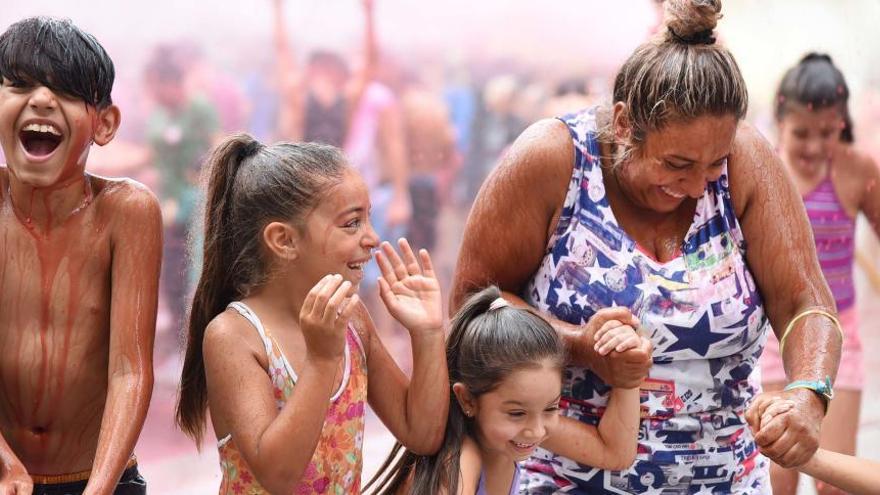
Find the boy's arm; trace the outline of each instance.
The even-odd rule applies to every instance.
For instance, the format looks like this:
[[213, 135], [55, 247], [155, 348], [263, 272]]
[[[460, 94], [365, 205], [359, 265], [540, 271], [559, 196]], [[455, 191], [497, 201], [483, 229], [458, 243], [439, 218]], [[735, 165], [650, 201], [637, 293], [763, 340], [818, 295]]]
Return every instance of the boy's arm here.
[[26, 469], [5, 440], [0, 434], [0, 493], [14, 495], [30, 495], [32, 492], [32, 481]]
[[131, 182], [118, 185], [120, 191], [107, 191], [106, 200], [114, 202], [110, 205], [116, 218], [112, 219], [111, 270], [110, 333], [107, 395], [92, 472], [84, 495], [112, 494], [132, 454], [145, 419], [153, 387], [153, 374], [152, 359], [155, 328], [162, 241], [161, 214], [157, 200], [148, 190]]
[[859, 495], [865, 495], [876, 494], [880, 483], [880, 462], [863, 459], [826, 450], [820, 448], [806, 464], [798, 469], [816, 479], [832, 485], [848, 493]]

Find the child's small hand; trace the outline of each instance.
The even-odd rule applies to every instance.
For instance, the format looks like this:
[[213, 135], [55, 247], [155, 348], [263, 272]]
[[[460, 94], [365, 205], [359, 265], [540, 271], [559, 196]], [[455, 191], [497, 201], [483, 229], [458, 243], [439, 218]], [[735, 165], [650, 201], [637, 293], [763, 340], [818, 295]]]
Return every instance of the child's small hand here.
[[639, 347], [642, 338], [632, 326], [624, 324], [616, 320], [609, 320], [603, 324], [595, 334], [595, 338], [596, 342], [594, 348], [600, 355], [604, 356], [613, 351], [620, 352]]
[[303, 333], [308, 353], [311, 358], [327, 360], [338, 360], [344, 352], [345, 334], [345, 329], [357, 304], [358, 296], [354, 295], [349, 298], [348, 294], [351, 289], [351, 282], [344, 280], [341, 275], [336, 274], [324, 276], [310, 291], [305, 299], [300, 312], [300, 326]]
[[402, 259], [388, 242], [382, 242], [381, 250], [376, 253], [376, 259], [382, 274], [378, 281], [382, 300], [393, 317], [411, 331], [442, 331], [442, 300], [439, 283], [436, 277], [429, 254], [425, 249], [420, 250], [421, 266], [406, 239], [400, 239], [398, 243]]
[[760, 428], [762, 429], [768, 425], [775, 417], [786, 413], [795, 407], [794, 401], [780, 398], [774, 398], [772, 403], [768, 406], [766, 408], [760, 420]]

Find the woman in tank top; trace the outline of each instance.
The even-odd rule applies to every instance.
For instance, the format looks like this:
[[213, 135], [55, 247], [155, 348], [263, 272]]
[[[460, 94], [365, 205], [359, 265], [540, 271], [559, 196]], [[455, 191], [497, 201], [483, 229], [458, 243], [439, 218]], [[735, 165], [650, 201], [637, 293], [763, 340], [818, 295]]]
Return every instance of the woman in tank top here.
[[[616, 76], [612, 106], [533, 125], [520, 137], [482, 189], [467, 225], [455, 277], [454, 306], [470, 288], [495, 280], [508, 297], [537, 308], [549, 317], [569, 346], [570, 362], [564, 374], [562, 414], [593, 424], [602, 416], [610, 387], [641, 385], [642, 419], [638, 453], [632, 466], [622, 471], [596, 470], [544, 449], [524, 464], [522, 489], [527, 493], [770, 493], [767, 457], [790, 467], [804, 464], [816, 449], [826, 400], [807, 387], [762, 394], [756, 364], [771, 324], [780, 337], [788, 329], [784, 358], [793, 380], [818, 381], [836, 374], [841, 343], [831, 295], [824, 283], [800, 201], [777, 156], [760, 135], [742, 121], [747, 109], [746, 87], [732, 54], [715, 42], [713, 30], [720, 15], [720, 1], [668, 0], [666, 26], [656, 38], [638, 47]], [[638, 324], [653, 344], [602, 358], [595, 353], [590, 316], [603, 309], [617, 312], [619, 320]], [[771, 402], [789, 398], [798, 404], [783, 420], [765, 429], [758, 418]]]

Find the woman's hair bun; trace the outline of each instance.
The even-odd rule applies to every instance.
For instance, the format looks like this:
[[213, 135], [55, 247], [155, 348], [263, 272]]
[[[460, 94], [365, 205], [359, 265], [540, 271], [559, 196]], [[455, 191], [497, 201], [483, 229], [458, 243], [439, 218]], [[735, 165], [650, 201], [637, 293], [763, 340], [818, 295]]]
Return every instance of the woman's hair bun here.
[[715, 41], [711, 34], [722, 16], [721, 11], [722, 4], [721, 0], [665, 0], [665, 24], [668, 29], [667, 40], [689, 43], [710, 43]]

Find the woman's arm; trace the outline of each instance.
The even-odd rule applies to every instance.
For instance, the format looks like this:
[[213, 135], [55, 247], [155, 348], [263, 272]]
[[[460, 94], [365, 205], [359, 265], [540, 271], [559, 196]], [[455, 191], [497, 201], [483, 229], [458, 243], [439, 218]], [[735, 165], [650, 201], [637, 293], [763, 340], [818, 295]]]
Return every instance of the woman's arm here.
[[[776, 153], [763, 137], [751, 125], [743, 123], [738, 130], [728, 167], [731, 194], [747, 245], [747, 261], [765, 304], [765, 310], [776, 333], [780, 338], [790, 321], [801, 312], [815, 307], [835, 314], [835, 304], [819, 266], [811, 231], [802, 201]], [[823, 400], [814, 392], [806, 389], [760, 394], [746, 414], [763, 453], [784, 467], [794, 467], [806, 462], [818, 446], [819, 428], [825, 412]], [[782, 357], [789, 380], [821, 380], [828, 376], [833, 380], [836, 375], [840, 357], [841, 341], [840, 334], [830, 319], [814, 314], [798, 320], [787, 337]], [[773, 427], [761, 430], [760, 418], [772, 397], [791, 399], [798, 403], [796, 412], [787, 416], [784, 422], [774, 422]]]
[[444, 436], [449, 404], [449, 384], [446, 359], [440, 288], [427, 250], [421, 250], [419, 261], [405, 240], [399, 240], [402, 258], [385, 241], [376, 257], [382, 273], [379, 281], [381, 298], [390, 312], [410, 333], [413, 353], [413, 371], [411, 382], [397, 365], [377, 335], [373, 324], [365, 308], [360, 305], [357, 317], [361, 327], [367, 330], [370, 339], [368, 389], [368, 401], [395, 437], [412, 452], [421, 455], [434, 454], [440, 447]]
[[[456, 266], [450, 310], [454, 313], [471, 292], [492, 284], [498, 285], [504, 292], [504, 296], [518, 306], [528, 306], [520, 297], [528, 281], [538, 269], [547, 251], [547, 243], [556, 226], [571, 178], [574, 150], [570, 135], [564, 123], [550, 118], [533, 124], [520, 136], [483, 184], [468, 218]], [[651, 365], [651, 347], [599, 356], [593, 348], [594, 341], [591, 330], [584, 326], [571, 324], [543, 314], [565, 341], [573, 363], [590, 368], [612, 386], [634, 387], [645, 377]], [[619, 312], [629, 314], [624, 307]]]

